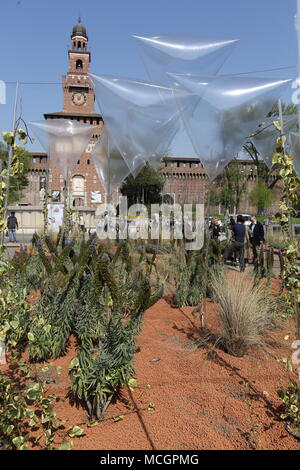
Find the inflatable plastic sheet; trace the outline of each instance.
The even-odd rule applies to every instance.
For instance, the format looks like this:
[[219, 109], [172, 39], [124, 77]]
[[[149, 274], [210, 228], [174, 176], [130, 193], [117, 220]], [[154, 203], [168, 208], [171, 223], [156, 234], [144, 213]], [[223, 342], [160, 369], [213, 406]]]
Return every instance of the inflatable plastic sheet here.
[[[280, 118], [278, 116], [274, 116], [263, 120], [255, 132], [255, 135], [251, 136], [250, 140], [256, 148], [269, 169], [273, 166], [272, 159], [274, 153], [276, 149], [276, 142], [281, 133], [274, 125], [274, 121], [280, 122]], [[287, 135], [290, 131], [297, 130], [298, 119], [297, 115], [287, 115], [283, 117], [283, 135]]]
[[[161, 35], [147, 36], [133, 36], [137, 43], [143, 63], [150, 80], [155, 83], [164, 84], [168, 86], [175, 86], [174, 79], [168, 76], [166, 72], [172, 72], [182, 74], [188, 74], [212, 76], [217, 74], [234, 49], [238, 40], [212, 37], [187, 35]], [[181, 122], [181, 127], [174, 139], [170, 151], [171, 155], [176, 156], [195, 156], [193, 147]]]
[[68, 172], [71, 172], [79, 158], [80, 158], [85, 151], [92, 136], [98, 127], [74, 121], [61, 119], [52, 119], [54, 120], [33, 122], [29, 123], [32, 130], [40, 142], [52, 162], [60, 169], [65, 180], [67, 180]]
[[166, 75], [167, 71], [180, 74], [188, 74], [213, 76], [218, 72], [233, 50], [238, 40], [202, 36], [182, 35], [168, 35], [142, 36], [134, 35], [133, 37], [137, 40], [142, 60], [150, 80], [155, 83], [164, 84], [168, 84], [173, 81], [171, 77]]
[[290, 132], [289, 137], [289, 148], [288, 152], [290, 156], [294, 158], [293, 163], [295, 171], [298, 177], [300, 177], [300, 137], [299, 133]]
[[137, 175], [143, 165], [148, 161], [157, 167], [162, 158], [166, 156], [171, 142], [180, 127], [180, 115], [185, 107], [191, 107], [193, 103], [192, 97], [190, 93], [177, 91], [180, 98], [180, 103], [178, 107], [172, 89], [139, 80], [109, 76], [101, 76], [91, 75], [92, 82], [94, 82], [96, 98], [103, 114], [106, 127], [109, 137], [114, 143], [124, 158], [133, 176]]
[[100, 180], [106, 190], [106, 192], [109, 196], [115, 189], [117, 189], [128, 175], [130, 171], [118, 149], [109, 141], [106, 130], [104, 130], [98, 142], [94, 147], [92, 151], [93, 162], [98, 174]]
[[290, 80], [276, 80], [257, 78], [231, 77], [210, 77], [184, 76], [176, 74], [176, 79], [184, 88], [196, 96], [193, 110], [182, 107], [180, 95], [178, 95], [179, 106], [183, 111], [183, 120], [195, 150], [206, 170], [210, 179], [214, 179], [232, 159], [236, 157], [242, 146], [271, 109]]

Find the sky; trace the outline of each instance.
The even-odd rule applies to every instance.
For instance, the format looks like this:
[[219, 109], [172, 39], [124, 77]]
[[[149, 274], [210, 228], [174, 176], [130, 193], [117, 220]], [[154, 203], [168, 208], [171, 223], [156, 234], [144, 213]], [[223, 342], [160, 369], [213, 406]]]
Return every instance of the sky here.
[[[235, 38], [240, 40], [232, 55], [224, 65], [220, 73], [229, 74], [253, 72], [248, 76], [274, 78], [295, 78], [297, 69], [297, 43], [294, 25], [294, 18], [296, 11], [296, 0], [119, 0], [50, 0], [0, 0], [1, 22], [1, 51], [0, 80], [5, 81], [7, 93], [6, 104], [0, 104], [0, 130], [12, 130], [13, 108], [16, 81], [20, 82], [18, 106], [18, 116], [21, 112], [25, 122], [43, 119], [43, 113], [62, 111], [63, 95], [61, 85], [61, 76], [67, 73], [68, 61], [67, 51], [71, 43], [70, 34], [80, 12], [82, 24], [86, 27], [89, 38], [89, 47], [92, 54], [91, 73], [106, 74], [148, 79], [135, 42], [131, 36], [135, 34], [191, 34]], [[192, 156], [191, 150], [183, 142], [177, 153], [183, 156]], [[36, 141], [33, 146], [29, 145], [28, 150], [44, 151]], [[291, 88], [283, 98], [287, 103], [291, 98]], [[258, 72], [262, 70], [289, 67], [281, 70]], [[22, 82], [34, 82], [50, 84], [26, 84]]]

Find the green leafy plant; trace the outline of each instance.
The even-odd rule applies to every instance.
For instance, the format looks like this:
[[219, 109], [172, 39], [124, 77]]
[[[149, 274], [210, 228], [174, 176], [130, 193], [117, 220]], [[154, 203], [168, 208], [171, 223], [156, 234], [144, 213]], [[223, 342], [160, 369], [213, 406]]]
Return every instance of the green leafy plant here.
[[290, 385], [285, 389], [279, 389], [277, 392], [283, 403], [284, 412], [281, 415], [281, 419], [288, 423], [292, 432], [297, 433], [300, 438], [300, 390], [299, 386], [296, 381], [291, 381]]
[[[15, 449], [26, 450], [31, 446], [37, 446], [44, 449], [51, 449], [55, 447], [54, 441], [56, 432], [61, 424], [52, 408], [56, 398], [52, 395], [46, 395], [43, 386], [39, 383], [35, 383], [18, 385], [12, 380], [1, 373], [0, 378], [0, 450], [6, 450]], [[19, 364], [24, 374], [31, 377], [27, 366]]]
[[[83, 400], [91, 418], [102, 419], [109, 405], [121, 386], [126, 384], [132, 379], [133, 369], [132, 361], [136, 347], [135, 338], [139, 333], [145, 310], [155, 303], [164, 293], [157, 274], [154, 282], [152, 270], [156, 271], [155, 254], [150, 258], [141, 255], [139, 260], [135, 261], [128, 243], [120, 244], [114, 255], [110, 253], [92, 237], [86, 242], [82, 239], [80, 244], [66, 238], [65, 233], [60, 233], [57, 240], [34, 235], [33, 244], [37, 252], [33, 257], [40, 258], [40, 264], [31, 261], [41, 272], [43, 280], [40, 285], [40, 297], [35, 304], [31, 306], [31, 314], [23, 331], [24, 341], [28, 348], [30, 359], [35, 362], [58, 357], [66, 352], [71, 334], [76, 336], [78, 345], [77, 355], [70, 363], [69, 372], [71, 380], [71, 390], [75, 399]], [[33, 275], [27, 271], [25, 263], [19, 262], [15, 264], [14, 276], [21, 280], [21, 284], [29, 286], [28, 277]]]

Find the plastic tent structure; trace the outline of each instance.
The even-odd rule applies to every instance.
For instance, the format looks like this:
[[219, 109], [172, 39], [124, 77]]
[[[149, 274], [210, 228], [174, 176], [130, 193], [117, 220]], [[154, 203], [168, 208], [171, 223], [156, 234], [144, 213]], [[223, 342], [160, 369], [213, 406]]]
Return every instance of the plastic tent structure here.
[[166, 73], [171, 72], [179, 74], [198, 74], [210, 76], [216, 75], [224, 63], [232, 52], [238, 40], [202, 36], [182, 35], [164, 35], [142, 36], [133, 35], [137, 41], [143, 62], [149, 78], [152, 82], [162, 84], [170, 84], [173, 80]]
[[[178, 86], [179, 84], [166, 73], [171, 72], [182, 74], [189, 74], [211, 76], [217, 74], [236, 46], [238, 40], [203, 36], [183, 35], [147, 35], [139, 36], [135, 35], [134, 38], [137, 42], [142, 60], [148, 76], [151, 81], [155, 83], [164, 84], [168, 86]], [[172, 143], [171, 150], [172, 155], [182, 156], [182, 152], [187, 156], [195, 156], [193, 147], [182, 125], [180, 130], [175, 137]]]
[[47, 154], [49, 158], [60, 170], [66, 182], [68, 175], [72, 170], [78, 160], [85, 151], [92, 136], [97, 128], [97, 126], [93, 126], [75, 121], [62, 119], [52, 119], [54, 120], [33, 122], [29, 123], [32, 130], [40, 142]]
[[94, 147], [92, 151], [92, 155], [94, 164], [101, 182], [105, 188], [108, 198], [114, 190], [118, 188], [130, 172], [130, 171], [119, 151], [109, 140], [106, 130], [104, 130], [98, 142]]
[[121, 78], [110, 76], [101, 76], [91, 75], [92, 82], [94, 83], [96, 98], [103, 114], [106, 128], [109, 137], [123, 157], [133, 176], [137, 175], [141, 168], [147, 161], [157, 167], [163, 157], [167, 154], [170, 144], [180, 127], [180, 117], [183, 110], [187, 107], [191, 107], [193, 103], [192, 97], [190, 93], [177, 91], [181, 99], [178, 107], [173, 91], [170, 87], [161, 86], [135, 79]]
[[176, 74], [175, 78], [183, 89], [193, 94], [194, 98], [193, 109], [183, 108], [181, 104], [181, 98], [179, 93], [177, 100], [179, 104], [179, 108], [183, 110], [183, 121], [196, 153], [207, 171], [209, 177], [212, 181], [234, 157], [235, 158], [247, 139], [251, 135], [273, 106], [290, 80], [275, 80], [259, 78], [230, 77], [226, 76], [214, 77], [185, 76]]

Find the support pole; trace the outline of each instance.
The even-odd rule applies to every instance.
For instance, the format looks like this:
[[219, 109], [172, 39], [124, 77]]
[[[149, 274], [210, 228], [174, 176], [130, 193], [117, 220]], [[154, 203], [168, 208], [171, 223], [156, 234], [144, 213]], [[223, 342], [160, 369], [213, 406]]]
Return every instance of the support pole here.
[[[298, 86], [300, 86], [300, 0], [297, 0], [297, 12], [295, 16], [295, 27], [297, 36], [298, 54], [298, 69], [297, 67], [298, 73]], [[300, 132], [300, 103], [298, 103], [298, 125], [299, 129], [298, 132]]]
[[[6, 188], [4, 204], [4, 218], [6, 221], [7, 214], [8, 198], [9, 194], [10, 176], [11, 165], [12, 161], [13, 151], [13, 145], [9, 145], [9, 150], [7, 167]], [[19, 90], [19, 84], [18, 80], [16, 84], [15, 99], [13, 113], [13, 118], [12, 127], [14, 138], [15, 141], [16, 133], [16, 115], [17, 105]]]

